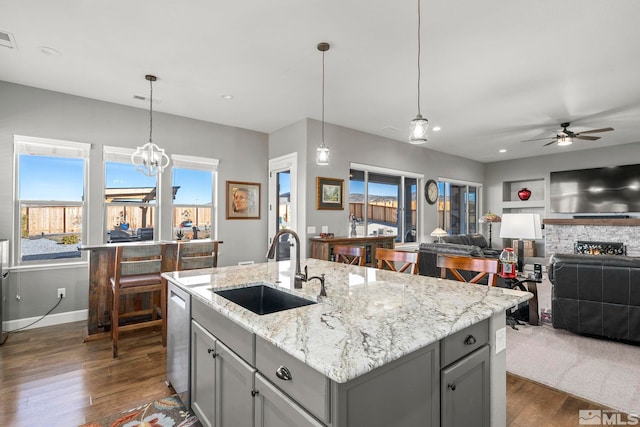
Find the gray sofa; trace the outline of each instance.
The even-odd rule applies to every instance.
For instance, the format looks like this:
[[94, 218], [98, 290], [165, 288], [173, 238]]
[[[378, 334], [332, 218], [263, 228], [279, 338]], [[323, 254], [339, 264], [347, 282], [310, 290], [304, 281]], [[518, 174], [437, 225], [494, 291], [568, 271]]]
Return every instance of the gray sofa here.
[[624, 256], [572, 254], [553, 254], [550, 259], [548, 274], [552, 285], [552, 320], [554, 328], [564, 329], [579, 334], [602, 337], [636, 343], [640, 343], [640, 258]]
[[464, 256], [494, 258], [498, 258], [502, 250], [496, 250], [488, 247], [488, 243], [482, 234], [466, 234], [464, 235], [449, 235], [441, 237], [441, 242], [427, 243], [420, 244], [419, 249], [420, 253], [419, 268], [419, 274], [427, 276], [440, 277], [440, 270], [436, 267], [437, 254], [444, 254]]

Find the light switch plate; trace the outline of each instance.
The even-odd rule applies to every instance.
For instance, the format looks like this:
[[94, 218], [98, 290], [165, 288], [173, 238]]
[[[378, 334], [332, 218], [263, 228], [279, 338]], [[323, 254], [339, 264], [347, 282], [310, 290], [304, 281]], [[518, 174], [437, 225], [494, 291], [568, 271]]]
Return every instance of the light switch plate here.
[[328, 233], [329, 231], [329, 227], [327, 226], [322, 226], [322, 233]]
[[310, 234], [315, 234], [316, 232], [316, 227], [314, 226], [308, 226], [307, 229], [307, 233]]
[[506, 349], [506, 327], [504, 327], [496, 331], [496, 341], [495, 348], [496, 354], [500, 353]]

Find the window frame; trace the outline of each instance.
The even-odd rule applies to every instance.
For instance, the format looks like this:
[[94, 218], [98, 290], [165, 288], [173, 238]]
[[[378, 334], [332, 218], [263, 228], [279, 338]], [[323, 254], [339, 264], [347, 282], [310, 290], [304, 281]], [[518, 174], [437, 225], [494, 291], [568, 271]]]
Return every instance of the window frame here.
[[[447, 202], [447, 185], [454, 185], [460, 187], [466, 187], [465, 191], [466, 197], [464, 209], [465, 218], [464, 222], [466, 225], [465, 230], [460, 230], [460, 234], [481, 234], [479, 219], [482, 211], [481, 200], [482, 202], [483, 183], [439, 177], [437, 181], [439, 189], [439, 193], [437, 205], [437, 222], [439, 227], [451, 234], [452, 231], [450, 218], [446, 218], [448, 212], [446, 208]], [[470, 219], [469, 198], [469, 188], [474, 186], [475, 190], [475, 219], [473, 222], [477, 228], [474, 232], [470, 231], [470, 227], [471, 223]], [[440, 211], [440, 204], [443, 204], [443, 209]]]
[[[137, 150], [129, 148], [110, 146], [103, 146], [102, 171], [102, 236], [101, 240], [103, 244], [109, 242], [108, 232], [111, 228], [110, 219], [108, 213], [109, 206], [122, 206], [123, 202], [115, 203], [106, 203], [106, 191], [107, 187], [106, 182], [107, 162], [127, 164], [132, 166], [131, 156]], [[153, 205], [142, 203], [144, 202], [126, 202], [123, 206], [130, 207], [153, 207], [152, 222], [154, 226], [153, 240], [159, 240], [159, 235], [161, 226], [160, 221], [160, 214], [161, 202], [159, 196], [162, 192], [161, 188], [162, 182], [160, 175], [156, 175], [155, 178], [156, 197]]]
[[[90, 196], [89, 177], [91, 143], [89, 143], [19, 135], [14, 135], [13, 205], [12, 232], [14, 244], [10, 250], [11, 254], [10, 265], [17, 268], [40, 267], [50, 265], [63, 265], [83, 263], [87, 261], [87, 255], [80, 250], [80, 257], [28, 260], [23, 260], [21, 239], [22, 221], [22, 205], [49, 207], [54, 206], [72, 206], [81, 207], [82, 211], [80, 242], [86, 244], [88, 237], [90, 210], [88, 201]], [[83, 193], [81, 201], [20, 200], [20, 158], [22, 154], [75, 159], [81, 159], [83, 163]]]
[[[422, 228], [422, 205], [420, 202], [420, 191], [425, 179], [423, 174], [412, 172], [352, 162], [350, 164], [350, 170], [357, 170], [363, 172], [364, 178], [364, 206], [368, 206], [369, 198], [369, 173], [390, 176], [401, 179], [398, 185], [401, 190], [398, 199], [398, 218], [401, 218], [400, 227], [396, 241], [396, 245], [406, 245], [417, 244]], [[415, 241], [406, 241], [406, 237], [408, 229], [411, 225], [406, 223], [406, 210], [407, 198], [411, 196], [405, 192], [407, 178], [416, 180], [416, 208]], [[367, 230], [369, 224], [368, 209], [364, 209], [363, 214], [364, 229]], [[350, 178], [349, 183], [349, 200], [351, 195]]]
[[[171, 170], [171, 184], [173, 188], [174, 169], [187, 169], [211, 172], [211, 177], [212, 181], [211, 186], [212, 191], [211, 198], [211, 214], [210, 235], [209, 239], [213, 240], [217, 240], [218, 236], [218, 218], [219, 214], [218, 207], [218, 171], [219, 159], [173, 154], [171, 156], [172, 161]], [[175, 218], [176, 208], [189, 208], [206, 207], [206, 205], [188, 204], [175, 204], [172, 196], [171, 198], [171, 221], [170, 225], [172, 238], [174, 238], [174, 223], [177, 223]]]

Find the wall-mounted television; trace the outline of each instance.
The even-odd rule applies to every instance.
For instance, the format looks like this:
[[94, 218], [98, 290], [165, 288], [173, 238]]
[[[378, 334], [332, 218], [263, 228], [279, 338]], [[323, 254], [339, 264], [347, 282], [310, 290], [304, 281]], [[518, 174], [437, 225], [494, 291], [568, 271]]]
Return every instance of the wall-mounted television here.
[[550, 210], [554, 213], [615, 213], [640, 212], [640, 164], [575, 170], [550, 172]]

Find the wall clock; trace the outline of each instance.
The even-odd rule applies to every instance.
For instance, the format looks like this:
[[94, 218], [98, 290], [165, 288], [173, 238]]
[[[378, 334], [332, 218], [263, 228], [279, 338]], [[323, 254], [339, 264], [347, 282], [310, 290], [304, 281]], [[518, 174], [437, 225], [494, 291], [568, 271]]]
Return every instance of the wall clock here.
[[426, 201], [430, 204], [434, 204], [437, 202], [439, 190], [438, 189], [438, 185], [436, 181], [432, 179], [430, 179], [426, 182], [424, 190]]

